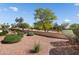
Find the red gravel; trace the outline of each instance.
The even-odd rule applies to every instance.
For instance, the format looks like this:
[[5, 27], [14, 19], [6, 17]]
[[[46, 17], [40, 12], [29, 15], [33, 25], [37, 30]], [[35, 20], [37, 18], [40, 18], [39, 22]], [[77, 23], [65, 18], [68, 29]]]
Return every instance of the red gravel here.
[[[41, 36], [33, 35], [35, 36], [24, 36], [20, 42], [11, 44], [4, 44], [0, 43], [0, 54], [3, 55], [30, 55], [28, 54], [34, 55], [34, 54], [29, 52], [32, 48], [34, 44], [34, 43], [38, 43], [40, 40], [41, 50], [39, 53], [35, 53], [38, 55], [45, 55], [49, 54], [49, 50], [52, 48], [53, 48], [55, 47], [51, 45], [50, 42], [64, 41], [69, 41], [65, 39], [62, 39], [50, 38]], [[2, 41], [4, 37], [1, 36], [0, 39], [0, 41]]]

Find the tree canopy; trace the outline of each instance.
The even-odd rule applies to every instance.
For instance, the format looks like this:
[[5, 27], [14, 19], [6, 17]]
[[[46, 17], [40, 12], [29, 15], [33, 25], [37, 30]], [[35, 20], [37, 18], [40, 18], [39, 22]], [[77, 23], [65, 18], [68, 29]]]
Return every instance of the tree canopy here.
[[[24, 31], [24, 28], [29, 28], [30, 25], [27, 23], [25, 23], [23, 18], [21, 17], [19, 18], [17, 18], [15, 19], [16, 23], [15, 27], [18, 27], [23, 29]], [[14, 25], [13, 24], [13, 26], [14, 26]]]
[[40, 8], [38, 9], [36, 9], [35, 12], [35, 19], [37, 24], [38, 22], [38, 25], [42, 27], [44, 31], [46, 31], [53, 27], [52, 24], [53, 20], [56, 20], [57, 17], [55, 16], [54, 12], [50, 11], [52, 10]]

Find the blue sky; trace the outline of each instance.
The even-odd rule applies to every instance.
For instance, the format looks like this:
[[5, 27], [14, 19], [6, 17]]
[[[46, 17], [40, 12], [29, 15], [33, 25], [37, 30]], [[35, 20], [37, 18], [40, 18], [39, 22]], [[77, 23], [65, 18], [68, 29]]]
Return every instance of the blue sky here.
[[35, 22], [34, 17], [34, 10], [38, 8], [48, 8], [54, 12], [57, 17], [57, 20], [53, 22], [58, 22], [56, 23], [60, 24], [65, 21], [66, 22], [75, 23], [79, 23], [79, 4], [69, 3], [71, 4], [67, 3], [34, 3], [36, 4], [32, 3], [0, 3], [0, 23], [2, 24], [3, 23], [7, 23], [12, 24], [10, 23], [15, 23], [15, 18], [18, 17], [23, 17], [25, 22], [30, 23], [28, 24], [33, 24]]

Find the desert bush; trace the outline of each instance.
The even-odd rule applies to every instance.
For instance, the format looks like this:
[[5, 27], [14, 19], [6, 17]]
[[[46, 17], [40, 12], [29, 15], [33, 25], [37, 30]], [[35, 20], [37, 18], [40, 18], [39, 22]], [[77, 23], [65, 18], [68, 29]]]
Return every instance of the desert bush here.
[[14, 34], [8, 34], [10, 35], [6, 35], [6, 36], [2, 42], [3, 43], [15, 43], [20, 41], [22, 37], [18, 35]]
[[34, 45], [31, 51], [33, 53], [38, 53], [40, 50], [40, 44], [38, 43], [39, 44], [34, 44]]
[[75, 29], [77, 28], [73, 29], [74, 34], [76, 35], [76, 39], [75, 40], [78, 45], [79, 43], [79, 29]]
[[32, 32], [27, 32], [27, 36], [33, 36], [35, 34]]
[[79, 40], [77, 36], [76, 36], [72, 30], [64, 30], [62, 31], [64, 35], [68, 38], [71, 43], [76, 43], [74, 44], [78, 43], [78, 39]]

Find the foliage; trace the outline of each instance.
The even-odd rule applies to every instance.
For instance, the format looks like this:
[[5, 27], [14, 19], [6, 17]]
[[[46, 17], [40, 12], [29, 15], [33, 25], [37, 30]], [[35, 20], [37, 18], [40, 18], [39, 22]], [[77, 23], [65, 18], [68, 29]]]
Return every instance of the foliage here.
[[22, 37], [18, 35], [14, 34], [9, 34], [11, 35], [6, 35], [6, 36], [2, 42], [3, 43], [15, 43], [20, 41]]
[[76, 36], [75, 42], [78, 44], [79, 44], [79, 24], [72, 24], [70, 27], [71, 30], [73, 30], [73, 32]]
[[[49, 28], [53, 26], [51, 25], [54, 19], [55, 21], [56, 17], [54, 14], [55, 13], [48, 9], [38, 8], [40, 9], [36, 9], [35, 12], [35, 17], [36, 23], [40, 23], [37, 25], [39, 26], [39, 24], [40, 24], [42, 29], [42, 26], [44, 31], [45, 31], [49, 29]], [[50, 26], [45, 26], [48, 25]]]
[[[74, 35], [79, 32], [75, 32], [75, 34], [74, 33], [72, 30], [64, 30], [62, 31], [67, 38], [68, 38], [70, 42], [75, 44], [79, 44], [79, 37], [76, 35]], [[79, 34], [78, 33], [78, 35], [79, 35]]]
[[1, 33], [0, 31], [0, 36], [3, 36], [7, 34], [9, 32], [7, 31], [2, 31]]
[[[34, 23], [34, 28], [40, 30], [44, 30], [43, 23], [42, 24], [39, 20], [38, 22]], [[48, 22], [46, 21], [45, 20], [44, 25], [47, 31], [52, 29], [53, 27], [54, 26], [50, 23], [52, 22]]]
[[29, 28], [30, 27], [29, 24], [26, 23], [22, 23], [18, 25], [20, 29], [21, 27], [24, 31], [24, 28]]
[[19, 18], [17, 18], [15, 19], [16, 23], [15, 27], [22, 28], [23, 31], [25, 28], [29, 28], [31, 26], [27, 23], [22, 22], [25, 20], [21, 17]]
[[75, 36], [72, 30], [62, 30], [62, 33], [69, 38], [70, 37], [71, 38], [75, 37]]
[[21, 16], [20, 18], [17, 18], [14, 20], [18, 23], [22, 23], [24, 20]]
[[42, 23], [40, 22], [35, 22], [34, 25], [34, 29], [42, 30], [42, 25], [41, 27]]
[[77, 29], [79, 28], [79, 24], [73, 24], [71, 25], [70, 26], [71, 31], [72, 30]]
[[61, 31], [62, 31], [62, 30], [61, 26], [56, 23], [55, 22], [53, 29], [54, 30], [59, 31], [57, 32]]
[[38, 53], [40, 50], [40, 44], [38, 43], [39, 44], [35, 44], [31, 51], [31, 52], [36, 53]]
[[27, 32], [27, 36], [33, 36], [35, 34], [32, 32]]

